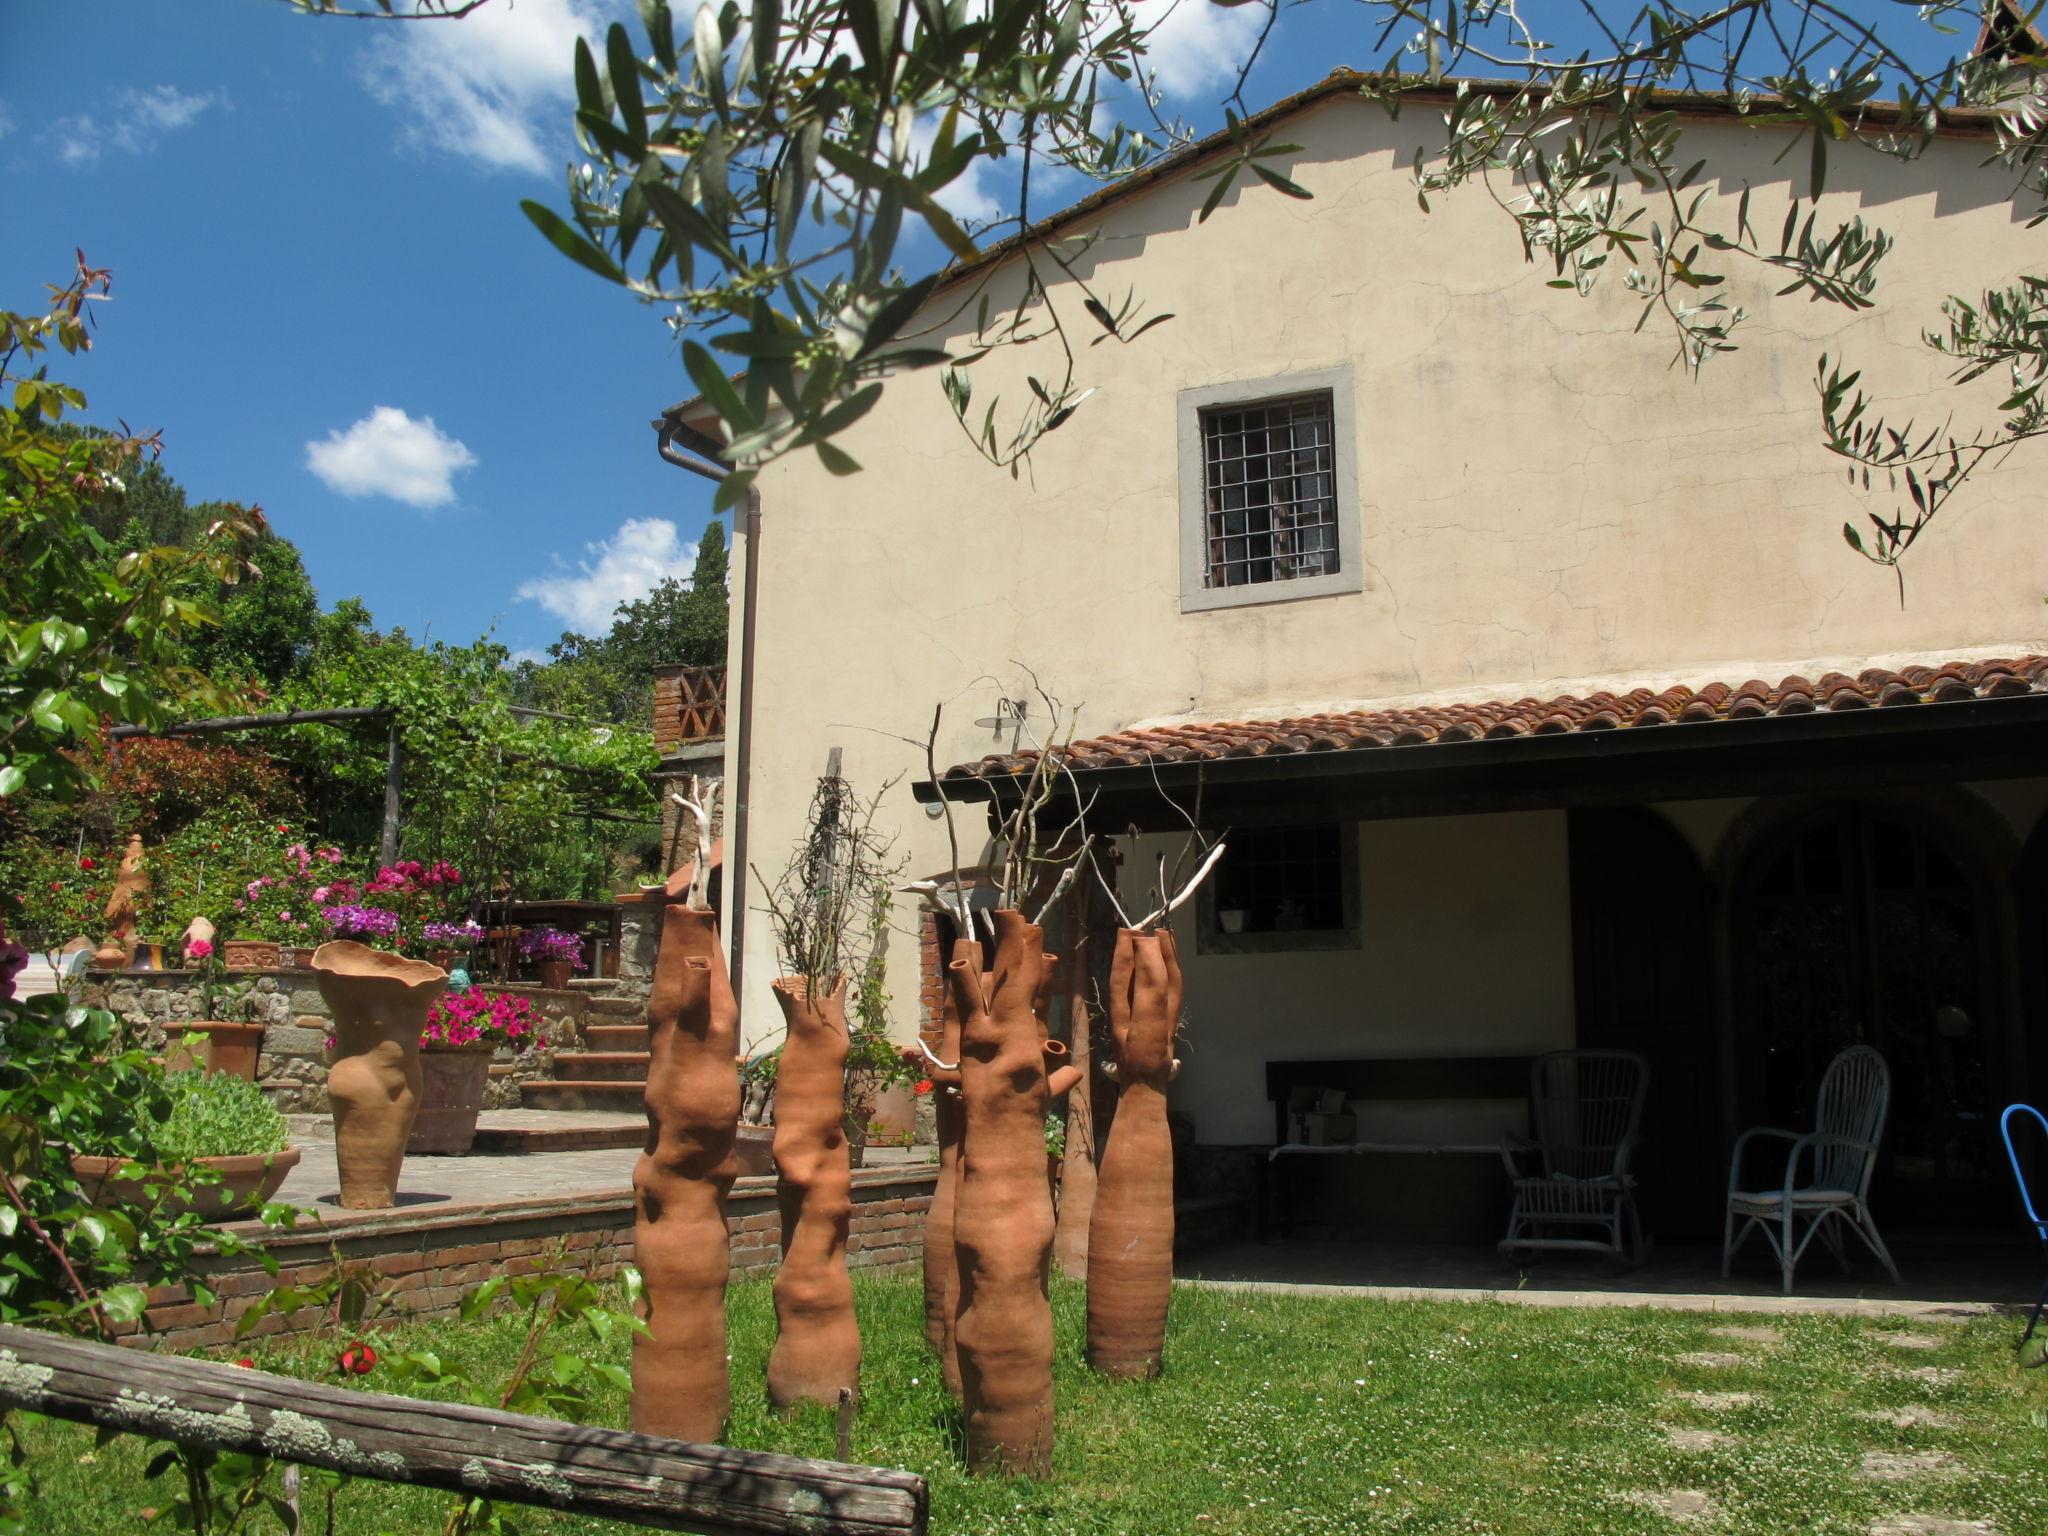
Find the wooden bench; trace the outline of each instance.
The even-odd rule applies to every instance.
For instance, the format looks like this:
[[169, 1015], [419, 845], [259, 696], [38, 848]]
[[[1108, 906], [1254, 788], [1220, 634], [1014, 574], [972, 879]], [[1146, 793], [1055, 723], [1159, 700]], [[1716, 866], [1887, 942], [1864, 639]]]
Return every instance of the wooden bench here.
[[[1497, 1139], [1391, 1139], [1375, 1135], [1369, 1106], [1384, 1103], [1527, 1100], [1531, 1055], [1511, 1056], [1364, 1058], [1268, 1061], [1265, 1088], [1275, 1112], [1274, 1147], [1258, 1164], [1257, 1232], [1260, 1241], [1294, 1228], [1306, 1192], [1320, 1196], [1326, 1218], [1353, 1217], [1324, 1224], [1368, 1224], [1374, 1235], [1428, 1241], [1470, 1240], [1495, 1235], [1485, 1230], [1505, 1215], [1507, 1194]], [[1287, 1107], [1295, 1088], [1341, 1089], [1349, 1105], [1362, 1106], [1358, 1142], [1334, 1147], [1310, 1147], [1291, 1141]]]

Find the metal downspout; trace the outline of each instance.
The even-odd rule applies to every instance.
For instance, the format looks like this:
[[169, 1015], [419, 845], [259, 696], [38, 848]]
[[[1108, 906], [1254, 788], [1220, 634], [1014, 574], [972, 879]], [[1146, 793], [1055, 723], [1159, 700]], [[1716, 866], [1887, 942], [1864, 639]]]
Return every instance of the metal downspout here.
[[[732, 834], [722, 891], [730, 978], [735, 998], [742, 994], [748, 865], [747, 859], [756, 623], [761, 516], [759, 492], [750, 486], [743, 501], [746, 550], [740, 666], [740, 708], [738, 714], [732, 787], [728, 802]], [[664, 418], [657, 421], [658, 450], [663, 460], [717, 483], [731, 473], [731, 466], [719, 458], [715, 441], [681, 423]], [[676, 445], [679, 437], [687, 446]]]

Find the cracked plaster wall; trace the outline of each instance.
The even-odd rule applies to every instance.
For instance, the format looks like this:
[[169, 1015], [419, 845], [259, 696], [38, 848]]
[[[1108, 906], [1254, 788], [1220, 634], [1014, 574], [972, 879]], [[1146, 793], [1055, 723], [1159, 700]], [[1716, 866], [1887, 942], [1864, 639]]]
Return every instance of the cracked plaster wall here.
[[[1945, 139], [1916, 167], [1838, 154], [1821, 223], [1859, 211], [1898, 236], [1874, 311], [1858, 316], [1788, 297], [1757, 270], [1731, 265], [1730, 298], [1752, 311], [1738, 350], [1690, 379], [1612, 275], [1591, 300], [1545, 287], [1551, 270], [1523, 263], [1513, 224], [1473, 187], [1418, 210], [1407, 163], [1436, 120], [1419, 106], [1396, 124], [1366, 104], [1336, 100], [1289, 122], [1283, 136], [1305, 145], [1289, 171], [1318, 195], [1304, 204], [1249, 183], [1197, 228], [1194, 214], [1208, 185], [1181, 175], [1106, 210], [1082, 269], [1113, 301], [1134, 288], [1147, 312], [1176, 315], [1131, 346], [1084, 344], [1095, 331], [1072, 294], [1055, 289], [1094, 395], [1014, 479], [974, 454], [930, 373], [902, 377], [843, 443], [866, 470], [834, 479], [803, 453], [765, 470], [751, 860], [772, 877], [798, 835], [813, 780], [836, 743], [863, 792], [903, 774], [882, 815], [921, 877], [947, 865], [944, 830], [909, 801], [934, 701], [949, 706], [936, 751], [942, 766], [1010, 745], [971, 723], [1025, 689], [1024, 665], [1080, 712], [1083, 735], [1166, 718], [1241, 718], [1454, 690], [1515, 695], [1593, 678], [1772, 680], [1816, 660], [1993, 654], [2048, 644], [2031, 499], [2039, 468], [2024, 455], [1968, 492], [1911, 556], [1905, 607], [1890, 577], [1847, 551], [1839, 528], [1892, 504], [1854, 492], [1821, 444], [1811, 378], [1820, 351], [1847, 356], [1893, 412], [1934, 418], [1970, 401], [1990, 419], [1997, 383], [1960, 396], [1917, 338], [1950, 287], [2001, 282], [2023, 270], [2031, 249], [1981, 138]], [[1354, 369], [1364, 592], [1183, 615], [1178, 603], [1177, 391], [1343, 364]], [[1751, 223], [1770, 240], [1806, 172], [1778, 132], [1705, 119], [1687, 130], [1730, 194], [1753, 184]], [[972, 418], [1000, 394], [999, 424], [1026, 395], [1025, 373], [1059, 368], [1048, 342], [976, 367]], [[773, 1018], [770, 925], [749, 923], [748, 1014]], [[899, 1034], [914, 1033], [917, 953], [908, 922], [890, 956]], [[955, 288], [931, 305], [942, 339], [964, 336], [974, 308]], [[980, 818], [961, 817], [966, 862]]]

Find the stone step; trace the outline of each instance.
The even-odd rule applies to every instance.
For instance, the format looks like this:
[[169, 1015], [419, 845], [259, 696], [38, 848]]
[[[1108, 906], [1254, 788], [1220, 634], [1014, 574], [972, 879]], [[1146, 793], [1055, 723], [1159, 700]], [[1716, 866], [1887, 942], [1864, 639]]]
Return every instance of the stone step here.
[[585, 1024], [580, 1032], [588, 1049], [595, 1052], [646, 1052], [649, 1047], [649, 1032], [645, 1024]]
[[647, 1079], [651, 1061], [649, 1052], [643, 1051], [570, 1051], [556, 1054], [552, 1070], [558, 1079], [568, 1081], [596, 1081], [644, 1084]]
[[639, 1020], [644, 1018], [647, 1010], [646, 997], [599, 997], [586, 999], [581, 1010], [586, 1017], [600, 1015], [622, 1019]]
[[[565, 1115], [562, 1125], [479, 1126], [474, 1144], [476, 1153], [521, 1154], [643, 1147], [646, 1129], [643, 1123], [595, 1124], [574, 1121]], [[534, 1084], [523, 1085], [529, 1091]]]
[[643, 1109], [644, 1082], [609, 1080], [532, 1080], [521, 1084], [521, 1105], [525, 1108], [549, 1110], [600, 1110], [625, 1112]]

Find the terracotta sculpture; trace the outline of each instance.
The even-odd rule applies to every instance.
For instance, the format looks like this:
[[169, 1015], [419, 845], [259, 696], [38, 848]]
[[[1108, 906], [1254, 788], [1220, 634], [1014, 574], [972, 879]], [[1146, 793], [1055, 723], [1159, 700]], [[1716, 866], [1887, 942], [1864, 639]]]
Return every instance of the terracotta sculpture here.
[[777, 1075], [773, 1143], [781, 1218], [782, 1260], [773, 1285], [778, 1331], [767, 1365], [767, 1391], [772, 1405], [785, 1409], [802, 1400], [834, 1406], [842, 1390], [858, 1391], [861, 1350], [845, 1256], [851, 1217], [851, 1159], [843, 1124], [845, 1071], [849, 1047], [844, 978], [835, 978], [829, 987], [800, 976], [776, 980], [773, 991], [785, 1017], [786, 1033]]
[[634, 1168], [636, 1261], [645, 1281], [643, 1317], [650, 1331], [633, 1344], [631, 1427], [637, 1431], [700, 1443], [717, 1441], [728, 1417], [730, 1396], [724, 1305], [730, 1260], [723, 1204], [736, 1173], [735, 1142], [740, 1096], [736, 1059], [738, 1014], [711, 909], [675, 904], [666, 909], [648, 1009], [650, 1063], [644, 1101], [649, 1125], [644, 1152]]
[[[961, 1390], [955, 1326], [959, 1300], [959, 1262], [954, 1238], [960, 1149], [964, 1113], [960, 1092], [961, 1017], [958, 988], [948, 985], [941, 999], [941, 1032], [935, 1062], [930, 1066], [939, 1170], [926, 1217], [923, 1257], [925, 1321], [927, 1337], [940, 1359], [942, 1378], [948, 1391], [957, 1397]], [[969, 939], [955, 940], [949, 965], [979, 971], [980, 946]], [[984, 991], [992, 982], [983, 978]]]
[[1184, 991], [1172, 932], [1119, 929], [1111, 974], [1109, 1001], [1116, 1056], [1104, 1069], [1119, 1085], [1119, 1097], [1098, 1176], [1088, 1252], [1087, 1359], [1094, 1368], [1115, 1377], [1152, 1377], [1161, 1370], [1171, 1280], [1174, 1227], [1172, 1149], [1167, 1117], [1167, 1087], [1177, 1067], [1171, 1052]]
[[970, 1471], [1049, 1475], [1053, 1440], [1052, 1317], [1046, 1288], [1054, 1212], [1045, 1172], [1044, 1124], [1048, 1099], [1070, 1088], [1076, 1076], [1057, 1042], [1048, 1041], [1041, 1016], [1052, 958], [1043, 952], [1043, 932], [1016, 910], [993, 913], [997, 944], [993, 973], [986, 981], [973, 961], [956, 959], [948, 968], [961, 1018], [960, 1068], [964, 1113], [955, 1220], [961, 1291], [956, 1331]]
[[114, 885], [104, 911], [110, 934], [94, 954], [94, 965], [104, 969], [119, 969], [127, 966], [136, 949], [137, 899], [150, 891], [150, 880], [146, 869], [142, 837], [138, 834], [130, 837], [122, 858]]
[[433, 965], [344, 940], [324, 943], [313, 954], [311, 965], [334, 1020], [336, 1044], [328, 1081], [343, 1208], [375, 1209], [393, 1206], [407, 1140], [422, 1097], [417, 1043], [429, 1008], [447, 987], [448, 973]]

